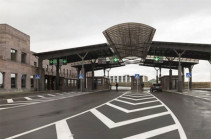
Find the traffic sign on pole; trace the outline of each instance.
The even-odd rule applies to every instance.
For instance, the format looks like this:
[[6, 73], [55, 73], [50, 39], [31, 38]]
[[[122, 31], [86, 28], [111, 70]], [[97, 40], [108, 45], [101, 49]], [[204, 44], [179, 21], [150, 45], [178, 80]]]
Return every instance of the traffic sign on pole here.
[[83, 79], [83, 74], [79, 74], [79, 79]]
[[186, 73], [186, 77], [189, 78], [191, 78], [191, 73]]
[[139, 74], [135, 74], [135, 79], [139, 79], [140, 77], [140, 75]]
[[40, 79], [40, 75], [38, 74], [36, 75], [35, 76], [36, 79]]

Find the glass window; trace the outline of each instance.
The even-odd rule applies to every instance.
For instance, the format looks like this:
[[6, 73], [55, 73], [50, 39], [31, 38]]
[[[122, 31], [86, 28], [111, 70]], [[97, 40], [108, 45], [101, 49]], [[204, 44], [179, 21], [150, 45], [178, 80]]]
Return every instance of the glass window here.
[[48, 71], [48, 65], [46, 65], [46, 71]]
[[11, 49], [11, 59], [12, 61], [16, 61], [17, 55], [17, 50]]
[[128, 74], [127, 78], [127, 82], [130, 82], [130, 78]]
[[21, 63], [26, 63], [26, 53], [22, 52], [21, 55]]
[[63, 74], [65, 74], [65, 69], [63, 69]]
[[97, 78], [97, 83], [98, 85], [102, 85], [102, 79], [100, 77], [98, 80]]
[[34, 62], [34, 66], [37, 67], [37, 62]]
[[16, 88], [16, 78], [17, 78], [16, 74], [11, 74], [11, 88]]
[[4, 73], [2, 72], [0, 72], [0, 88], [4, 88]]
[[123, 82], [125, 82], [125, 78], [127, 77], [123, 76]]
[[30, 76], [31, 86], [31, 88], [34, 88], [34, 76]]
[[121, 76], [119, 76], [119, 82], [121, 82]]
[[26, 88], [26, 75], [24, 73], [21, 77], [21, 86], [22, 88]]

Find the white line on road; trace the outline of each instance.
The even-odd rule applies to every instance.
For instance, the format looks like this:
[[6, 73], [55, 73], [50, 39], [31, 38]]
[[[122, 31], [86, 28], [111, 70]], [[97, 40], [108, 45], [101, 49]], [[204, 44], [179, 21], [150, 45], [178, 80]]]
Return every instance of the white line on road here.
[[45, 98], [45, 97], [41, 95], [37, 95], [37, 97], [44, 98]]
[[7, 99], [7, 103], [13, 103], [14, 102], [13, 99]]
[[133, 105], [137, 105], [145, 104], [149, 103], [158, 102], [158, 100], [149, 101], [137, 103], [134, 103], [130, 102], [117, 99], [114, 100], [117, 101], [127, 104]]
[[156, 99], [158, 99], [160, 103], [164, 105], [164, 107], [168, 110], [175, 122], [178, 127], [178, 129], [180, 136], [181, 139], [187, 139], [187, 137], [182, 126], [177, 118], [174, 114], [167, 106], [168, 105], [166, 105], [160, 100], [155, 96], [153, 95]]
[[48, 94], [46, 95], [50, 96], [54, 96], [56, 95]]
[[73, 139], [73, 136], [66, 121], [67, 120], [62, 120], [60, 121], [59, 121], [55, 123], [57, 136], [57, 139]]
[[[13, 139], [27, 134], [37, 131], [50, 126], [55, 124], [57, 122], [59, 121], [57, 121], [52, 123], [36, 128], [28, 131], [22, 132], [24, 133], [17, 134], [13, 136], [6, 138], [7, 139]], [[84, 111], [75, 115], [68, 117], [62, 120], [66, 120], [79, 116], [88, 112], [90, 112], [90, 110], [85, 110], [87, 111]], [[94, 107], [95, 108], [101, 107], [102, 106], [106, 104], [105, 102], [104, 104], [102, 104], [98, 106]], [[118, 98], [122, 96], [127, 93], [127, 92], [123, 94], [120, 96], [116, 98]], [[67, 98], [74, 97], [74, 96], [67, 96], [69, 97], [65, 97]], [[110, 100], [109, 102], [113, 101], [114, 100]], [[75, 95], [75, 96], [79, 96], [80, 95]]]
[[130, 110], [128, 110], [124, 108], [120, 107], [110, 103], [107, 103], [107, 105], [116, 109], [117, 109], [126, 113], [130, 113], [140, 111], [151, 109], [162, 107], [163, 107], [163, 105], [159, 105], [147, 107], [141, 108]]
[[148, 97], [149, 96], [153, 96], [151, 95], [146, 95], [136, 96], [124, 95], [124, 97], [139, 98]]
[[150, 99], [155, 98], [153, 96], [145, 98], [137, 99], [136, 99], [125, 97], [122, 96], [121, 98], [133, 100], [137, 101], [142, 100]]
[[136, 135], [124, 138], [125, 139], [145, 139], [153, 137], [159, 135], [169, 132], [175, 130], [177, 130], [177, 126], [175, 125], [171, 125], [169, 126], [168, 126], [160, 128], [146, 132]]
[[28, 97], [23, 97], [27, 100], [32, 100], [32, 99]]
[[115, 123], [107, 117], [97, 110], [96, 109], [92, 109], [91, 112], [109, 128], [114, 128], [130, 124], [146, 120], [162, 116], [167, 115], [170, 113], [168, 112], [164, 112], [156, 114], [154, 114], [142, 117], [137, 118], [124, 121], [123, 121], [116, 123]]

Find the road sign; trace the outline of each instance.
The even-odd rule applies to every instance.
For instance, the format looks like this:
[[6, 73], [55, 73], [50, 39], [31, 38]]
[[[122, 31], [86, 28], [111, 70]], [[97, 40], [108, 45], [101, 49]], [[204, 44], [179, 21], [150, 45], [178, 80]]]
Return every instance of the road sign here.
[[83, 74], [79, 74], [79, 79], [83, 79]]
[[191, 78], [191, 73], [186, 73], [186, 77], [189, 78]]
[[40, 79], [40, 75], [38, 74], [36, 75], [35, 76], [36, 79]]
[[163, 56], [154, 56], [154, 63], [163, 63]]
[[139, 79], [140, 77], [140, 75], [139, 74], [135, 74], [135, 79]]
[[106, 58], [104, 57], [100, 57], [102, 58], [98, 58], [98, 64], [106, 64]]

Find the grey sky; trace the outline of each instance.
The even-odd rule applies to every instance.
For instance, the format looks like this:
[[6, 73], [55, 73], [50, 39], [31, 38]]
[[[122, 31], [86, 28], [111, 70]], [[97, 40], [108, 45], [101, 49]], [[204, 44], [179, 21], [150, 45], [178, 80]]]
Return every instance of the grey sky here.
[[[0, 0], [0, 23], [6, 23], [22, 31], [31, 36], [31, 50], [37, 52], [68, 48], [77, 47], [93, 44], [102, 43], [107, 41], [101, 32], [113, 25], [125, 22], [137, 22], [147, 24], [157, 29], [153, 40], [164, 41], [184, 42], [201, 43], [206, 43], [211, 44], [211, 25], [210, 27], [211, 19], [211, 7], [210, 9], [211, 2], [208, 0], [82, 0], [5, 0]], [[136, 65], [130, 65], [123, 68], [112, 69], [110, 75], [120, 74], [119, 75], [139, 73], [149, 76], [149, 78], [154, 78], [155, 74], [155, 70], [152, 68], [141, 67]], [[210, 66], [207, 61], [200, 61], [199, 65], [195, 66], [193, 70], [194, 74], [193, 81], [210, 81]], [[167, 74], [168, 70], [163, 70], [162, 74]], [[96, 75], [101, 75], [103, 71], [99, 71]]]

